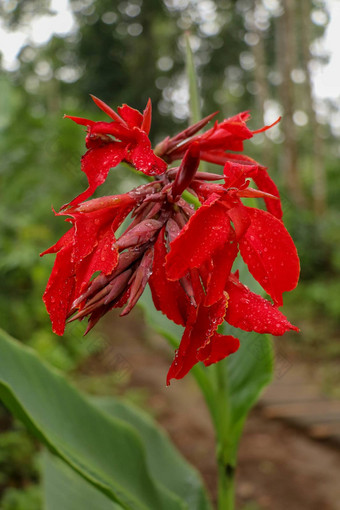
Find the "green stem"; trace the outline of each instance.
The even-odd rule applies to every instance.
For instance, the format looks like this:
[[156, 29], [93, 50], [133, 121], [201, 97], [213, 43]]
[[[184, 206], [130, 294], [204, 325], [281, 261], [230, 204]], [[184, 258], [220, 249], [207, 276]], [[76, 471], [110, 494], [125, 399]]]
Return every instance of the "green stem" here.
[[231, 433], [230, 428], [230, 406], [228, 388], [227, 372], [225, 364], [226, 360], [218, 362], [215, 366], [216, 378], [216, 423], [215, 423], [217, 442], [218, 483], [218, 510], [234, 510], [234, 480], [235, 464], [233, 446], [230, 442]]

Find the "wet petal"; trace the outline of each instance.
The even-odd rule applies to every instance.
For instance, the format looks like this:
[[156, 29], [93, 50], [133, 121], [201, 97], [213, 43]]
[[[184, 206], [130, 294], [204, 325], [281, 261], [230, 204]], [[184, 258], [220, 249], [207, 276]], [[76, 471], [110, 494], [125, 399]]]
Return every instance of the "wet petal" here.
[[214, 333], [209, 342], [203, 347], [198, 351], [198, 356], [199, 360], [204, 362], [205, 366], [209, 366], [214, 363], [220, 361], [231, 354], [237, 351], [240, 345], [240, 341], [236, 338], [230, 335], [223, 335], [218, 333]]
[[227, 240], [231, 231], [230, 221], [225, 207], [219, 201], [219, 197], [216, 195], [204, 203], [189, 220], [175, 240], [170, 244], [170, 251], [167, 257], [166, 269], [169, 278], [174, 280], [182, 277], [192, 268], [198, 268], [207, 260], [209, 260], [216, 250], [222, 246]]
[[219, 325], [223, 322], [226, 311], [226, 307], [227, 297], [225, 296], [212, 306], [206, 307], [202, 305], [196, 309], [192, 308], [188, 322], [178, 350], [176, 354], [167, 376], [167, 384], [169, 384], [171, 379], [180, 379], [185, 376], [194, 365], [200, 360], [198, 351], [207, 344], [216, 331]]
[[55, 262], [43, 296], [43, 300], [50, 317], [53, 331], [61, 336], [64, 332], [66, 319], [71, 305], [73, 301], [75, 284], [74, 273], [74, 263], [72, 260], [73, 244], [71, 243], [60, 250], [57, 254]]
[[224, 176], [225, 180], [225, 188], [234, 187], [239, 188], [243, 186], [247, 178], [250, 178], [257, 173], [258, 169], [257, 165], [242, 164], [234, 162], [226, 161], [223, 171]]
[[264, 197], [264, 201], [269, 212], [279, 219], [283, 218], [282, 217], [282, 209], [280, 199], [280, 195], [277, 187], [273, 181], [268, 174], [266, 168], [260, 166], [257, 173], [252, 177], [259, 190], [269, 193], [274, 196], [279, 198], [277, 199], [273, 199], [269, 197]]
[[273, 299], [278, 306], [282, 305], [282, 293], [294, 289], [298, 281], [300, 269], [299, 260], [295, 246], [289, 234], [281, 221], [268, 212], [253, 208], [247, 208], [251, 219], [251, 223], [246, 232], [239, 242], [240, 252], [251, 273], [264, 289]]
[[141, 128], [143, 121], [143, 115], [137, 110], [131, 107], [126, 104], [123, 104], [122, 106], [117, 109], [119, 114], [126, 122], [130, 128], [137, 127], [137, 128]]
[[225, 319], [228, 323], [235, 327], [239, 328], [245, 331], [254, 331], [261, 334], [266, 333], [274, 335], [283, 335], [286, 331], [291, 330], [298, 331], [274, 305], [262, 297], [252, 292], [245, 286], [236, 279], [233, 275], [226, 286], [226, 290], [229, 296], [228, 307]]
[[154, 246], [154, 258], [152, 274], [149, 280], [149, 284], [152, 294], [154, 304], [157, 310], [162, 311], [169, 319], [174, 321], [176, 324], [185, 325], [187, 319], [187, 315], [190, 304], [189, 299], [181, 285], [178, 281], [171, 281], [167, 279], [165, 269], [165, 259], [167, 251], [165, 246], [164, 235], [165, 228], [163, 227]]
[[146, 133], [136, 128], [135, 128], [134, 132], [136, 141], [135, 145], [130, 147], [130, 151], [125, 158], [134, 165], [136, 169], [142, 172], [147, 175], [158, 175], [162, 174], [166, 171], [167, 167], [166, 163], [160, 158], [155, 155], [151, 148], [151, 143]]
[[128, 128], [121, 124], [114, 122], [107, 122], [101, 121], [103, 122], [97, 122], [89, 128], [89, 135], [96, 138], [96, 135], [111, 135], [122, 141], [126, 143], [133, 142], [134, 140], [134, 134], [132, 130]]
[[233, 264], [238, 252], [237, 242], [228, 242], [217, 250], [212, 258], [213, 268], [205, 299], [205, 305], [210, 306], [222, 297]]
[[125, 145], [119, 142], [113, 142], [97, 148], [89, 149], [82, 158], [81, 163], [81, 170], [86, 174], [89, 184], [88, 188], [69, 203], [62, 208], [75, 205], [85, 200], [92, 195], [98, 186], [105, 182], [110, 169], [118, 165], [124, 158], [126, 154], [126, 149]]
[[235, 231], [236, 239], [240, 239], [244, 235], [250, 224], [250, 218], [248, 212], [249, 208], [244, 206], [240, 201], [239, 204], [232, 207], [228, 210], [228, 215], [232, 221], [233, 225]]

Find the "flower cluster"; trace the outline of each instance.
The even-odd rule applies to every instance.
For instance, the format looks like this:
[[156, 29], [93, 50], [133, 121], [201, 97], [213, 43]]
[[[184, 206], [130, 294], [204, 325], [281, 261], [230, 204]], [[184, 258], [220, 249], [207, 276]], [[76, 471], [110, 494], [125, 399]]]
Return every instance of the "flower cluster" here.
[[[151, 121], [151, 102], [142, 113], [124, 104], [117, 113], [94, 96], [94, 101], [110, 118], [110, 122], [99, 122], [77, 117], [68, 117], [87, 128], [86, 145], [88, 150], [82, 158], [81, 167], [88, 180], [88, 189], [63, 207], [58, 215], [66, 216], [72, 227], [58, 242], [44, 253], [56, 253], [56, 260], [43, 298], [56, 333], [63, 334], [66, 322], [88, 317], [88, 332], [110, 309], [123, 307], [121, 315], [126, 315], [135, 305], [148, 283], [151, 289], [154, 305], [171, 320], [185, 328], [181, 342], [168, 374], [167, 383], [173, 378], [180, 379], [200, 360], [206, 365], [219, 361], [238, 349], [239, 339], [218, 333], [218, 326], [224, 321], [241, 330], [281, 335], [290, 329], [297, 330], [278, 309], [282, 302], [282, 294], [295, 288], [299, 275], [299, 261], [293, 241], [282, 223], [282, 213], [278, 190], [264, 167], [242, 153], [244, 141], [260, 131], [250, 131], [246, 124], [249, 116], [246, 112], [220, 122], [202, 134], [197, 134], [215, 115], [209, 116], [175, 136], [164, 140], [153, 151], [148, 137]], [[147, 176], [153, 176], [153, 180], [122, 195], [107, 196], [86, 201], [106, 178], [110, 169], [124, 161]], [[240, 282], [238, 273], [231, 270], [239, 253], [250, 272], [272, 299], [274, 304], [251, 291]], [[198, 166], [203, 159], [224, 169], [222, 174], [199, 171]], [[263, 198], [267, 211], [242, 204], [242, 197]], [[202, 205], [197, 210], [182, 197], [184, 190]], [[130, 221], [125, 231], [116, 237], [117, 230], [128, 217]], [[250, 187], [251, 179], [257, 188]]]

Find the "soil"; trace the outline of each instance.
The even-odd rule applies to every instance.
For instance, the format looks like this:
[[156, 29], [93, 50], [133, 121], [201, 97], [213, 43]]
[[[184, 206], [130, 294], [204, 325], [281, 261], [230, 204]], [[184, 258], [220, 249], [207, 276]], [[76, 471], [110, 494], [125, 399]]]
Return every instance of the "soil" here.
[[[108, 339], [104, 351], [91, 357], [81, 369], [82, 374], [101, 375], [114, 371], [129, 373], [127, 388], [147, 388], [147, 405], [182, 453], [201, 473], [213, 500], [216, 501], [216, 476], [214, 434], [207, 410], [193, 378], [189, 376], [166, 387], [165, 379], [173, 354], [164, 339], [147, 330], [142, 320], [140, 310], [136, 310], [126, 319], [110, 314], [103, 328]], [[312, 440], [299, 431], [283, 423], [266, 418], [258, 406], [249, 416], [239, 450], [239, 462], [236, 475], [237, 501], [238, 508], [253, 510], [340, 510], [340, 449], [333, 445]]]

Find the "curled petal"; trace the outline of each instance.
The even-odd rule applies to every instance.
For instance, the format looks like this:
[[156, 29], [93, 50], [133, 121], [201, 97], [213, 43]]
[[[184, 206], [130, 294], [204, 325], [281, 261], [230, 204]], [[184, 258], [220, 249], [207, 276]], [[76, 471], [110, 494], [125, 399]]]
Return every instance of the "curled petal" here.
[[251, 223], [246, 232], [239, 242], [240, 252], [251, 273], [264, 289], [273, 299], [278, 306], [282, 306], [282, 293], [294, 289], [297, 284], [299, 276], [300, 268], [299, 260], [295, 246], [289, 234], [281, 221], [268, 212], [253, 208], [248, 208], [248, 213], [251, 219]]
[[259, 129], [251, 132], [254, 134], [256, 134], [261, 133], [269, 129], [274, 126], [278, 123], [279, 123], [281, 119], [281, 115], [278, 119], [271, 124], [270, 125], [266, 125]]
[[237, 351], [240, 345], [240, 341], [236, 338], [230, 335], [223, 335], [218, 333], [214, 333], [209, 342], [198, 351], [198, 359], [203, 362], [205, 366], [209, 366], [214, 363], [218, 362]]
[[251, 178], [256, 174], [258, 170], [258, 166], [256, 165], [242, 164], [234, 162], [226, 161], [223, 172], [225, 179], [225, 188], [233, 187], [240, 188], [244, 186], [246, 179]]
[[282, 218], [282, 210], [279, 191], [275, 183], [270, 177], [267, 172], [266, 168], [260, 166], [257, 173], [252, 177], [259, 190], [266, 192], [272, 195], [277, 198], [273, 198], [265, 196], [263, 197], [268, 211], [276, 217], [281, 220]]

